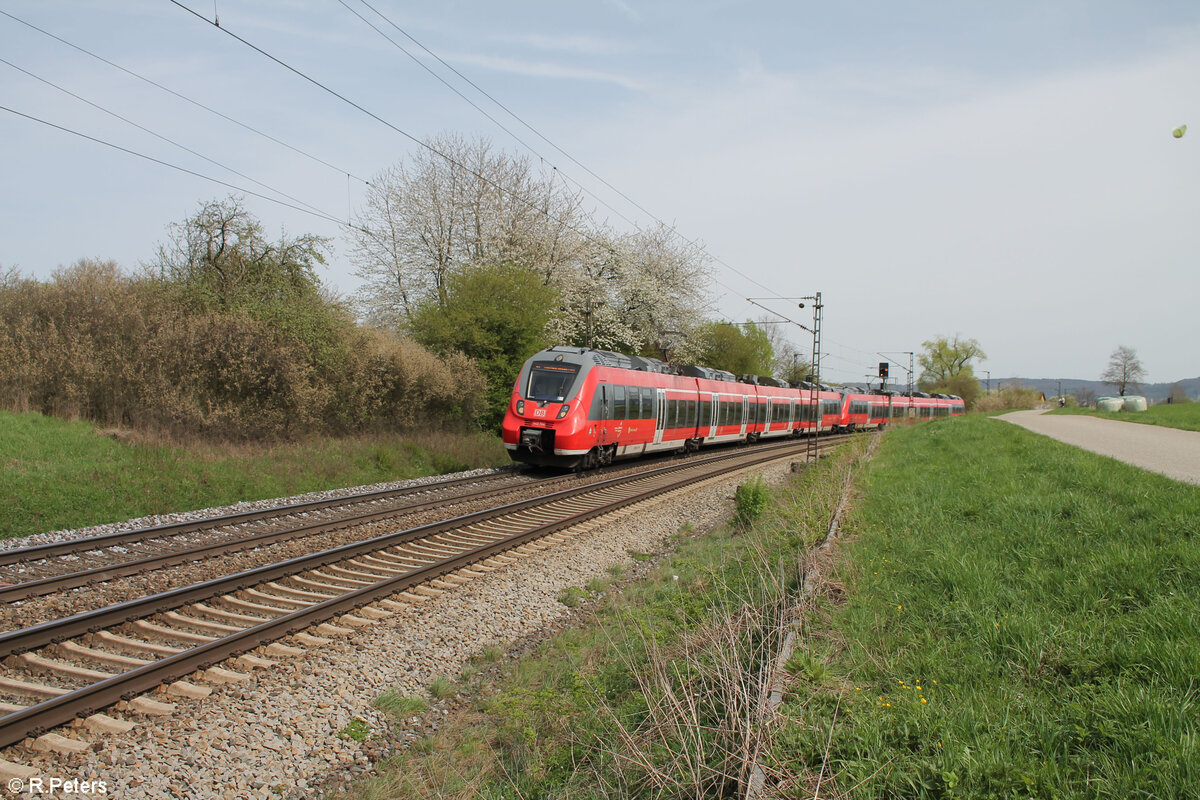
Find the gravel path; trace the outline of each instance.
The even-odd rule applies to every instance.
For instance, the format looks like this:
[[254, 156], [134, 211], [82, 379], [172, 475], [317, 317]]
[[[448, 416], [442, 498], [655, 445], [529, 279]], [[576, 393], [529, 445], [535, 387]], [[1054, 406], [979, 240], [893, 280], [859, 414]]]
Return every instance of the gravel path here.
[[1152, 425], [1117, 421], [1078, 415], [1047, 415], [1043, 410], [1013, 412], [997, 417], [1042, 435], [1164, 475], [1179, 481], [1200, 485], [1200, 433]]
[[[357, 716], [374, 732], [386, 730], [389, 722], [371, 703], [386, 689], [417, 695], [437, 676], [457, 676], [470, 657], [491, 644], [507, 649], [516, 641], [562, 621], [571, 612], [557, 600], [559, 592], [605, 574], [610, 565], [634, 565], [630, 552], [662, 552], [684, 522], [701, 531], [729, 514], [734, 487], [746, 478], [745, 474], [700, 483], [586, 526], [567, 542], [478, 578], [457, 590], [405, 610], [365, 630], [255, 672], [249, 684], [216, 686], [211, 697], [201, 701], [176, 700], [180, 710], [167, 718], [125, 717], [140, 724], [131, 733], [102, 737], [78, 730], [69, 735], [95, 743], [91, 752], [73, 756], [35, 754], [20, 745], [3, 750], [0, 758], [37, 767], [46, 778], [104, 780], [109, 795], [124, 798], [304, 798], [321, 796], [322, 790], [342, 786], [369, 771], [377, 737], [363, 744], [338, 735]], [[774, 484], [786, 478], [789, 461], [750, 469]]]

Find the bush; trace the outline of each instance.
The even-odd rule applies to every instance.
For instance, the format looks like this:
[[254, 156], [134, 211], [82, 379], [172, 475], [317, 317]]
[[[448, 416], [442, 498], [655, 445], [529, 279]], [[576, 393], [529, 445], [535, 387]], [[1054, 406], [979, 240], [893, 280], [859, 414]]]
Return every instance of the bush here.
[[766, 508], [770, 500], [770, 492], [761, 476], [756, 476], [752, 479], [739, 485], [735, 493], [735, 523], [742, 529], [750, 527]]
[[1008, 387], [981, 395], [974, 405], [972, 410], [983, 413], [1011, 410], [1033, 409], [1042, 403], [1042, 394], [1034, 389], [1012, 387]]
[[416, 343], [384, 332], [359, 328], [337, 303], [304, 298], [307, 327], [303, 336], [242, 310], [198, 307], [174, 286], [152, 277], [133, 277], [123, 274], [115, 263], [84, 260], [42, 282], [4, 272], [0, 284], [0, 403], [14, 410], [91, 420], [100, 424], [234, 439], [295, 438], [306, 433], [344, 433], [378, 428], [401, 429], [431, 422], [471, 423], [483, 406], [485, 382], [475, 363], [458, 353], [439, 358]]

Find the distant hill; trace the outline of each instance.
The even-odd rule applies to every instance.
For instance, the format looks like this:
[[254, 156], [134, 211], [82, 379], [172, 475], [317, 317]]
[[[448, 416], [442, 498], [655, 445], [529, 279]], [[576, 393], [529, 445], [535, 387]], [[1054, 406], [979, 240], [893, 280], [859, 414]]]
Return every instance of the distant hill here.
[[[1127, 394], [1142, 394], [1152, 404], [1163, 401], [1168, 397], [1171, 386], [1178, 382], [1190, 400], [1200, 400], [1200, 377], [1173, 382], [1161, 383], [1144, 383], [1135, 389], [1127, 390]], [[1002, 386], [1017, 385], [1035, 389], [1045, 393], [1046, 397], [1057, 396], [1060, 379], [1013, 377], [1015, 378], [992, 378], [991, 385], [994, 390]], [[1098, 397], [1117, 394], [1112, 385], [1093, 380], [1069, 379], [1061, 379], [1062, 393], [1070, 397], [1080, 390], [1090, 390]]]

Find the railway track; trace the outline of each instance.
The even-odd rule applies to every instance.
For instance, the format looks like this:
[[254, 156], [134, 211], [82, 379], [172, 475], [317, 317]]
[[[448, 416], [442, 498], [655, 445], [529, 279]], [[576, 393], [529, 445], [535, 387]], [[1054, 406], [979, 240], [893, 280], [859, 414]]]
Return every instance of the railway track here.
[[[429, 484], [361, 493], [241, 512], [0, 551], [0, 601], [11, 602], [182, 563], [223, 555], [288, 539], [325, 532], [433, 508], [492, 497], [515, 488], [540, 482], [525, 471], [459, 478]], [[502, 487], [449, 494], [463, 487], [502, 483]]]
[[[201, 697], [212, 690], [180, 679], [198, 672], [205, 683], [247, 680], [245, 673], [213, 666], [235, 656], [240, 669], [271, 666], [273, 657], [285, 657], [300, 651], [277, 641], [290, 635], [295, 645], [314, 646], [377, 621], [510, 562], [515, 554], [530, 555], [562, 539], [563, 530], [642, 500], [735, 470], [802, 453], [805, 445], [790, 442], [713, 456], [615, 478], [365, 540], [14, 631], [0, 634], [0, 713], [0, 746], [5, 746], [80, 717], [107, 730], [132, 724], [93, 713], [125, 700], [130, 710], [142, 713], [169, 713], [171, 704], [140, 696], [165, 684], [168, 694]], [[243, 655], [261, 646], [266, 648], [261, 656]]]

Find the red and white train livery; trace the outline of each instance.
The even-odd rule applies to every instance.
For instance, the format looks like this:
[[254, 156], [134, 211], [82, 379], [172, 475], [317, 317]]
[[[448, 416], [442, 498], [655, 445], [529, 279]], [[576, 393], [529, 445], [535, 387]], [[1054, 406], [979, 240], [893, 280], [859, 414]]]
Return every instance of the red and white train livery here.
[[834, 431], [880, 427], [901, 415], [922, 419], [966, 413], [960, 397], [907, 396], [842, 392], [826, 387], [791, 387], [769, 378], [736, 379], [731, 373], [699, 367], [674, 367], [657, 360], [590, 349], [558, 346], [538, 352], [524, 364], [516, 382], [502, 428], [502, 438], [513, 460], [534, 464], [570, 467], [591, 467], [654, 452], [695, 449], [703, 445]]

